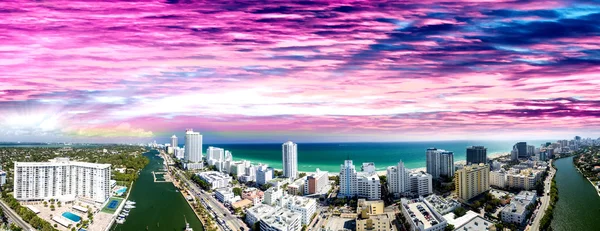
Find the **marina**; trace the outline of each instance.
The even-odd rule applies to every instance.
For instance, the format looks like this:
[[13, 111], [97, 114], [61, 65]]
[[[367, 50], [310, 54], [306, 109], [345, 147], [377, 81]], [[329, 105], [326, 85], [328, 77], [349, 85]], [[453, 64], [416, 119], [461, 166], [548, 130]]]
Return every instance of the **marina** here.
[[186, 230], [189, 225], [190, 230], [199, 231], [203, 231], [203, 227], [200, 221], [187, 203], [185, 198], [172, 183], [159, 183], [155, 182], [154, 172], [160, 172], [165, 168], [163, 159], [157, 156], [158, 151], [151, 151], [143, 154], [150, 159], [150, 163], [142, 170], [138, 179], [134, 184], [129, 195], [128, 200], [123, 202], [123, 208], [119, 214], [115, 223], [110, 230], [113, 231], [146, 230], [153, 231], [176, 230]]

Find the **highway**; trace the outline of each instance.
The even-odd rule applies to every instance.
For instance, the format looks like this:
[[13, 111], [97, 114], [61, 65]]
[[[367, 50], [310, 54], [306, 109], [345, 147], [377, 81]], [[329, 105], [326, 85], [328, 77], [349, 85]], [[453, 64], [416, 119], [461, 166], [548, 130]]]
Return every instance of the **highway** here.
[[552, 162], [550, 162], [550, 171], [547, 177], [544, 182], [544, 195], [540, 198], [541, 204], [536, 214], [534, 210], [534, 213], [536, 216], [533, 222], [529, 228], [524, 229], [526, 230], [530, 230], [535, 231], [539, 230], [539, 228], [540, 222], [545, 213], [545, 212], [549, 205], [549, 201], [550, 197], [548, 194], [551, 188], [551, 183], [556, 171], [551, 165]]
[[33, 231], [34, 229], [27, 223], [23, 220], [22, 220], [20, 216], [7, 205], [4, 201], [0, 201], [0, 205], [8, 219], [24, 230], [29, 230]]

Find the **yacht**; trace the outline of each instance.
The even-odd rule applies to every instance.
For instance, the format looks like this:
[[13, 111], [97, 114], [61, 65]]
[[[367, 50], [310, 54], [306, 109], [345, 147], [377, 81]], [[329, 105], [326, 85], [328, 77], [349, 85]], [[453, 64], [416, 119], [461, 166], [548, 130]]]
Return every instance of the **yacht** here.
[[[192, 229], [187, 221], [187, 219], [185, 219], [186, 224], [185, 230], [183, 231], [193, 231], [193, 229]], [[185, 218], [185, 216], [183, 217]]]
[[124, 208], [126, 209], [130, 209], [137, 208], [135, 206], [131, 205], [125, 205]]
[[125, 203], [127, 204], [125, 205], [134, 205], [137, 203], [134, 201], [127, 200]]

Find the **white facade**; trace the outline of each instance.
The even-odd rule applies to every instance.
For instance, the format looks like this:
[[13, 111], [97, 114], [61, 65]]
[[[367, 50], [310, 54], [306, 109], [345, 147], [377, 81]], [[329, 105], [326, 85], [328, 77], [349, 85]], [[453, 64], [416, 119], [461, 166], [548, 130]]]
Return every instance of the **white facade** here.
[[246, 210], [246, 217], [245, 221], [251, 228], [256, 222], [260, 222], [261, 219], [274, 213], [277, 209], [277, 208], [264, 204], [258, 204]]
[[301, 216], [298, 214], [288, 209], [284, 208], [280, 208], [273, 213], [269, 215], [263, 217], [260, 222], [260, 231], [301, 231]]
[[317, 168], [315, 173], [313, 173], [307, 176], [304, 182], [304, 195], [319, 193], [329, 184], [329, 181], [328, 172], [324, 171], [319, 171], [321, 170]]
[[110, 164], [99, 164], [71, 161], [67, 158], [58, 158], [45, 162], [14, 162], [14, 197], [18, 200], [28, 201], [31, 200], [39, 200], [82, 197], [100, 203], [106, 201], [110, 196], [111, 190], [110, 185], [111, 175]]
[[0, 186], [4, 186], [2, 185], [6, 184], [6, 172], [1, 170], [0, 171]]
[[222, 188], [215, 190], [215, 196], [220, 202], [225, 203], [231, 203], [235, 196], [231, 188], [229, 188], [225, 187], [227, 188]]
[[527, 206], [534, 204], [537, 199], [536, 193], [533, 191], [521, 191], [518, 195], [513, 198], [509, 204], [504, 207], [501, 211], [501, 218], [504, 222], [520, 224], [524, 224], [526, 220], [525, 220], [529, 212], [527, 209]]
[[353, 164], [352, 160], [346, 160], [344, 164], [345, 165], [341, 165], [340, 176], [340, 190], [337, 197], [352, 197], [357, 196], [362, 198], [366, 198], [370, 200], [377, 200], [381, 198], [381, 185], [380, 180], [376, 172], [356, 172], [355, 167]]
[[365, 162], [367, 163], [363, 163], [361, 167], [361, 171], [363, 172], [374, 173], [376, 172], [376, 168], [374, 163], [372, 162]]
[[297, 144], [294, 143], [290, 141], [286, 141], [282, 146], [282, 154], [283, 172], [283, 176], [287, 178], [291, 178], [293, 182], [298, 176], [298, 172], [297, 151]]
[[354, 165], [353, 164], [352, 160], [346, 160], [342, 166], [341, 164], [339, 179], [340, 189], [337, 197], [352, 197], [358, 194], [357, 185], [357, 173]]
[[219, 172], [213, 171], [210, 171], [206, 172], [202, 172], [197, 174], [200, 178], [202, 180], [210, 184], [211, 185], [211, 189], [223, 188], [228, 186], [232, 179], [231, 176]]
[[185, 150], [184, 161], [189, 162], [195, 163], [202, 162], [202, 136], [199, 132], [195, 132], [191, 129], [188, 129], [185, 134]]
[[453, 177], [455, 172], [454, 161], [454, 156], [453, 152], [440, 149], [432, 148], [428, 148], [426, 154], [427, 161], [426, 166], [426, 172], [432, 175], [433, 178], [436, 179], [443, 175], [444, 176], [451, 178]]
[[178, 147], [178, 140], [177, 136], [173, 135], [171, 138], [171, 142], [170, 144], [173, 149], [176, 149], [174, 148]]
[[278, 187], [270, 187], [264, 194], [264, 198], [263, 203], [269, 205], [275, 205], [277, 200], [283, 197], [283, 190]]
[[408, 179], [409, 173], [407, 169], [406, 170], [402, 161], [401, 161], [395, 166], [391, 166], [387, 168], [387, 173], [388, 189], [389, 193], [394, 194], [396, 197], [403, 193], [410, 191], [410, 188], [408, 183]]
[[176, 147], [175, 147], [173, 151], [174, 153], [174, 157], [180, 160], [182, 160], [184, 158], [185, 154], [185, 150], [184, 148]]
[[250, 161], [235, 161], [237, 162], [232, 162], [229, 168], [230, 168], [230, 174], [232, 174], [236, 176], [236, 177], [240, 177], [246, 174], [246, 168], [250, 167]]
[[273, 175], [273, 169], [268, 167], [268, 165], [258, 165], [256, 168], [256, 183], [259, 185], [263, 185], [265, 184], [272, 179]]
[[312, 216], [316, 213], [317, 204], [315, 199], [308, 198], [290, 195], [286, 195], [276, 201], [277, 206], [289, 209], [294, 212], [301, 214], [301, 224], [306, 225], [310, 224]]
[[[206, 158], [209, 165], [214, 165], [215, 167], [218, 163], [220, 165], [225, 158], [224, 157], [224, 149], [216, 147], [209, 146], [206, 151]], [[219, 166], [217, 166], [217, 169], [219, 169]]]
[[432, 176], [429, 174], [422, 172], [414, 172], [409, 175], [409, 185], [411, 193], [421, 196], [432, 194], [433, 187], [432, 186]]
[[496, 171], [491, 171], [490, 174], [490, 179], [489, 181], [491, 186], [495, 186], [501, 188], [505, 188], [507, 184], [507, 179], [506, 181], [507, 175], [507, 173], [503, 170], [498, 170]]

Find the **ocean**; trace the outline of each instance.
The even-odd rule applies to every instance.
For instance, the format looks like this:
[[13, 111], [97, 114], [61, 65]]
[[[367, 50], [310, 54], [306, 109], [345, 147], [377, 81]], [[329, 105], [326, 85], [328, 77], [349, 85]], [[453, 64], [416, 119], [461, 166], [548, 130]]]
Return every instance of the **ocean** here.
[[[454, 152], [455, 161], [466, 160], [466, 147], [474, 145], [481, 145], [487, 148], [488, 157], [493, 154], [506, 153], [511, 151], [513, 146], [517, 141], [429, 141], [425, 142], [401, 142], [379, 143], [298, 143], [298, 171], [313, 172], [318, 168], [323, 171], [335, 172], [339, 172], [341, 164], [349, 157], [358, 168], [364, 162], [374, 162], [377, 170], [384, 170], [389, 166], [395, 165], [398, 161], [402, 160], [407, 168], [421, 168], [426, 166], [426, 149], [432, 147], [443, 149]], [[204, 144], [204, 150], [210, 146], [223, 148], [232, 152], [233, 160], [248, 160], [254, 163], [263, 163], [278, 169], [282, 168], [282, 161], [281, 144], [275, 143], [267, 144]], [[527, 141], [528, 143], [537, 147], [541, 144], [548, 141], [538, 140], [540, 141]]]

